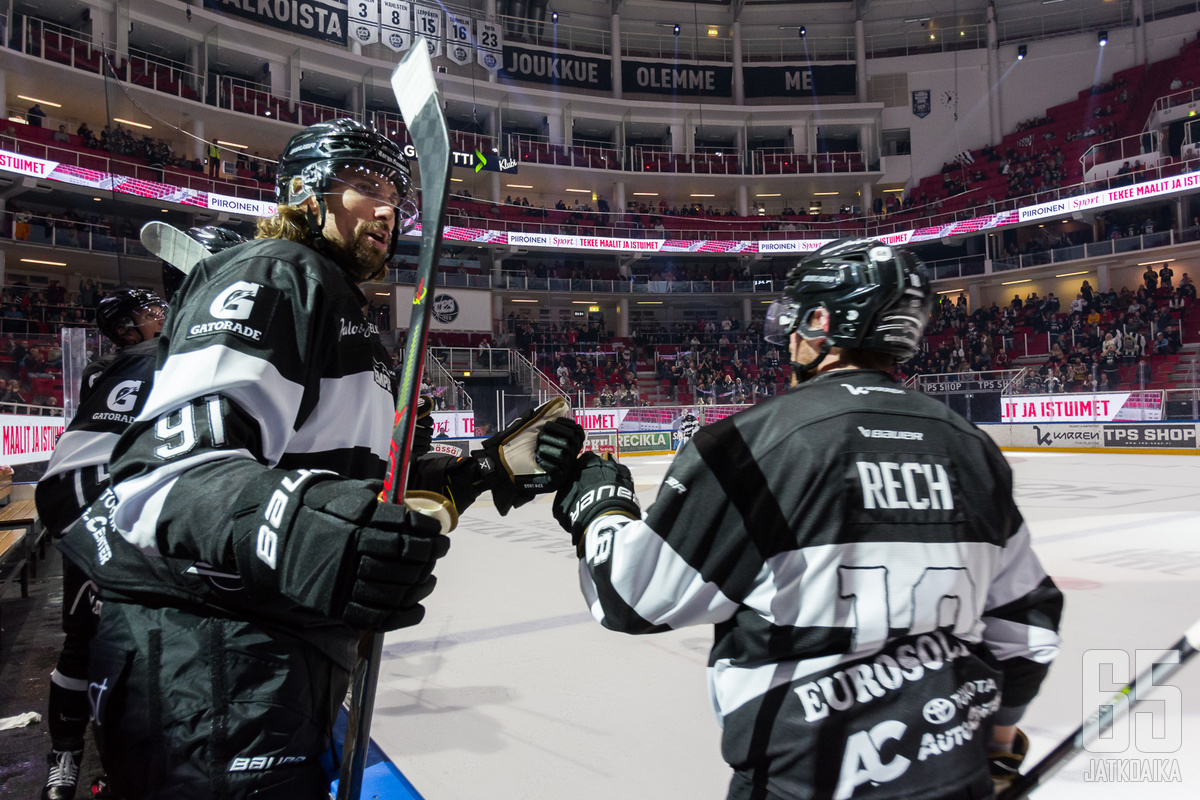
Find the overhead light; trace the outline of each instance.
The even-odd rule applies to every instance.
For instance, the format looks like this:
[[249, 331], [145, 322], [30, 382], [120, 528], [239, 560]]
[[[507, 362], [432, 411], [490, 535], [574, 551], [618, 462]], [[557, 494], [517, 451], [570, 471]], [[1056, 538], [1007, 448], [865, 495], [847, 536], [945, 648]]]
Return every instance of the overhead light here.
[[1060, 3], [1066, 0], [1041, 0], [1041, 5], [1047, 5]]
[[23, 118], [18, 116], [10, 116], [7, 121], [20, 123], [25, 124], [26, 120]]
[[551, 15], [552, 21], [552, 23], [556, 24], [558, 20], [559, 15], [557, 11], [553, 11]]
[[1055, 275], [1056, 278], [1061, 278], [1080, 275], [1086, 274], [1090, 274], [1090, 270], [1085, 270], [1083, 271], [1078, 271]]
[[375, 295], [378, 296], [390, 296], [390, 293], [386, 292], [376, 292]]
[[63, 105], [51, 101], [43, 100], [34, 97], [23, 95], [17, 95], [18, 98], [39, 104], [44, 104], [56, 108], [61, 108]]
[[572, 304], [595, 305], [598, 304], [598, 301], [572, 301]]
[[464, 179], [458, 178], [453, 178], [452, 176], [451, 181], [454, 182], [463, 182]]
[[1099, 46], [1104, 47], [1108, 42], [1108, 35], [1106, 30], [1099, 31], [1098, 38]]
[[637, 305], [659, 305], [663, 304], [663, 301], [637, 301]]
[[97, 202], [101, 202], [102, 200], [102, 198], [98, 197], [94, 197], [93, 200]]
[[148, 130], [152, 129], [152, 126], [142, 123], [114, 117], [112, 121], [129, 125]]
[[959, 289], [952, 289], [939, 291], [935, 294], [941, 295], [955, 293], [960, 293], [966, 291], [960, 287]]
[[642, 196], [657, 197], [659, 193], [655, 192], [634, 192], [632, 196]]
[[906, 23], [917, 23], [926, 22], [930, 21], [930, 17], [915, 17], [911, 18], [907, 18], [903, 21]]
[[715, 194], [692, 193], [694, 194], [689, 195], [694, 198], [711, 198], [715, 197]]
[[169, 213], [169, 210], [165, 208], [163, 208], [162, 210], [161, 208], [161, 213]]
[[782, 193], [764, 193], [762, 194], [756, 194], [756, 197], [780, 197]]
[[247, 149], [247, 145], [226, 141], [218, 139], [217, 142], [218, 145], [222, 145], [233, 148], [242, 149]]
[[512, 299], [511, 302], [516, 303], [537, 303], [540, 301], [533, 299]]
[[932, 41], [933, 40], [936, 38], [935, 34], [933, 34], [931, 33], [929, 37]]
[[591, 194], [593, 190], [583, 189], [579, 189], [567, 188], [563, 190], [566, 192], [577, 193]]
[[1149, 266], [1158, 264], [1163, 263], [1167, 263], [1175, 261], [1177, 259], [1172, 258], [1168, 259], [1165, 259], [1148, 262], [1141, 262], [1136, 265], [1138, 266]]
[[67, 262], [60, 262], [26, 258], [21, 258], [20, 261], [22, 262], [42, 265], [57, 266], [67, 266]]
[[530, 189], [535, 188], [531, 185], [511, 184], [505, 184], [509, 188]]
[[1017, 56], [1017, 60], [1024, 60], [1028, 52], [1027, 45], [1022, 44], [1018, 46]]
[[1004, 282], [1000, 285], [1011, 285], [1024, 283], [1033, 281], [1031, 279], [1023, 279], [1019, 280]]
[[831, 191], [829, 192], [812, 192], [813, 196], [835, 196], [840, 193], [835, 191]]
[[680, 33], [680, 26], [677, 24], [675, 24], [673, 30], [674, 36], [678, 37]]
[[888, 193], [899, 193], [905, 191], [903, 188], [895, 188], [891, 189], [885, 189], [881, 191]]

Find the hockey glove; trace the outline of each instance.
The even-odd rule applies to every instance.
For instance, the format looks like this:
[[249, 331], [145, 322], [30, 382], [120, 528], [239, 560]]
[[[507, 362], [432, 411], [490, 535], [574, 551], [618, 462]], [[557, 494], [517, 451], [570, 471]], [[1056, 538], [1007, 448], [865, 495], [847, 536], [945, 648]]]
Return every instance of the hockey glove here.
[[502, 515], [530, 501], [536, 494], [554, 491], [561, 486], [574, 466], [574, 457], [582, 446], [584, 438], [582, 428], [564, 416], [570, 411], [567, 402], [560, 397], [528, 411], [502, 431], [482, 442], [483, 449], [472, 454], [477, 462], [477, 479], [481, 489], [491, 489], [494, 505]]
[[1017, 728], [1015, 738], [1012, 744], [1012, 752], [996, 749], [991, 750], [988, 757], [991, 776], [996, 793], [999, 794], [1010, 786], [1020, 773], [1020, 768], [1029, 748], [1029, 739], [1023, 731]]
[[587, 451], [577, 461], [578, 475], [574, 481], [558, 491], [554, 504], [554, 517], [571, 536], [579, 557], [583, 557], [584, 536], [589, 525], [598, 517], [608, 514], [618, 514], [634, 519], [640, 519], [641, 513], [629, 469], [607, 455], [602, 456]]
[[429, 453], [432, 449], [432, 444], [434, 432], [434, 425], [432, 417], [433, 401], [431, 397], [421, 396], [418, 401], [410, 458], [414, 461]]
[[270, 470], [241, 492], [234, 520], [233, 555], [251, 596], [270, 597], [279, 595], [357, 630], [388, 631], [417, 624], [425, 614], [420, 602], [432, 592], [437, 582], [432, 575], [435, 562], [448, 551], [449, 538], [441, 534], [438, 520], [402, 506], [378, 501], [381, 482], [349, 480], [328, 472]]

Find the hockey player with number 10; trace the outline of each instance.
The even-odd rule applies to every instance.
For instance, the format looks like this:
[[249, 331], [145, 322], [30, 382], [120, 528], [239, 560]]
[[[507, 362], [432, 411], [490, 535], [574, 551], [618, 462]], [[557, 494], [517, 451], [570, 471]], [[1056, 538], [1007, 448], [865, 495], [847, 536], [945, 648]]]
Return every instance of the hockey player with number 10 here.
[[875, 799], [966, 800], [992, 797], [994, 776], [1010, 778], [1028, 746], [1014, 725], [1037, 692], [1057, 649], [1062, 596], [1040, 565], [1013, 497], [1012, 475], [1002, 453], [985, 434], [938, 402], [900, 387], [890, 375], [893, 365], [915, 354], [929, 316], [930, 290], [923, 266], [909, 253], [866, 238], [835, 241], [803, 260], [789, 275], [784, 295], [768, 312], [764, 333], [768, 341], [789, 347], [796, 380], [791, 391], [698, 431], [676, 456], [655, 502], [642, 517], [626, 467], [588, 453], [580, 457], [576, 479], [556, 496], [555, 515], [579, 548], [581, 586], [594, 616], [609, 629], [645, 635], [697, 624], [715, 626], [708, 672], [712, 704], [723, 727], [722, 754], [733, 769], [729, 800]]
[[[396, 411], [396, 390], [388, 354], [367, 317], [360, 284], [383, 277], [399, 236], [413, 220], [408, 165], [397, 143], [351, 119], [313, 125], [292, 137], [279, 160], [278, 214], [259, 222], [258, 238], [199, 261], [174, 295], [172, 311], [159, 342], [156, 381], [144, 408], [115, 446], [111, 468], [114, 487], [92, 506], [64, 539], [64, 549], [97, 583], [105, 600], [90, 669], [99, 753], [114, 790], [130, 800], [276, 799], [327, 800], [330, 781], [320, 761], [331, 745], [333, 715], [345, 694], [359, 636], [418, 624], [435, 581], [431, 571], [450, 546], [438, 520], [379, 499]], [[485, 489], [502, 512], [554, 487], [558, 469], [577, 454], [582, 443], [570, 424], [531, 414], [490, 439], [470, 458], [428, 455], [412, 466], [406, 500], [422, 489], [449, 499], [449, 524]], [[540, 462], [539, 474], [516, 472], [510, 448]], [[135, 544], [140, 558], [132, 559], [112, 539]]]

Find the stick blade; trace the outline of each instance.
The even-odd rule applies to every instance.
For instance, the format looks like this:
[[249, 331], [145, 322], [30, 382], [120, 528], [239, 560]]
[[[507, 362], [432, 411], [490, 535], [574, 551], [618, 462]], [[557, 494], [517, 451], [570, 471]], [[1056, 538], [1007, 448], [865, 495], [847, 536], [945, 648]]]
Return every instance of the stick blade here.
[[149, 221], [141, 228], [139, 236], [140, 242], [150, 253], [171, 265], [185, 274], [189, 274], [198, 262], [210, 254], [202, 244], [170, 224], [159, 221]]
[[[411, 48], [393, 71], [390, 82], [402, 116], [407, 126], [411, 129], [422, 116], [422, 112], [432, 103], [437, 117], [441, 118], [437, 88], [426, 41], [423, 37], [418, 37]], [[449, 149], [449, 139], [443, 123], [441, 137]]]

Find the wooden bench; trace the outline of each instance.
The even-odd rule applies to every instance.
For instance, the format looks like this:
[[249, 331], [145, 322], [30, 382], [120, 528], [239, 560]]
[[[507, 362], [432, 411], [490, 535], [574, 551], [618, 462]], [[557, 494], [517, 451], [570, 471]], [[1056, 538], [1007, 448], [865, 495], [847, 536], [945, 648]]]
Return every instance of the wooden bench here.
[[44, 527], [40, 525], [35, 500], [12, 501], [0, 508], [0, 531], [21, 533], [27, 544], [30, 556], [28, 561], [30, 573], [33, 577], [37, 577], [37, 559], [32, 557], [34, 548], [38, 549], [40, 558], [45, 559]]
[[[0, 530], [0, 599], [14, 577], [19, 577], [22, 598], [29, 597], [29, 566], [32, 555], [32, 548], [25, 530]], [[0, 630], [2, 630], [2, 616], [0, 616]]]

